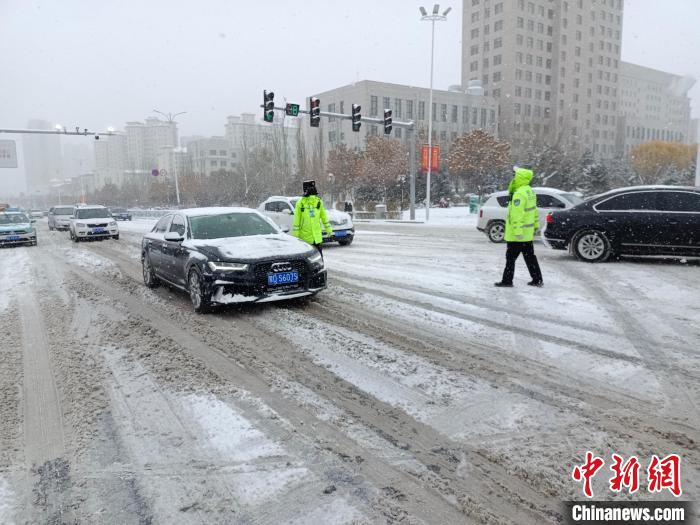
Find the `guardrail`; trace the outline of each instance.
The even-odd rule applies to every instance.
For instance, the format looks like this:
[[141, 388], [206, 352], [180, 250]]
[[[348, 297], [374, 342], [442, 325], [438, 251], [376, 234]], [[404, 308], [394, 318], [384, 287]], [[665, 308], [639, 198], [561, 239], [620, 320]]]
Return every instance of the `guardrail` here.
[[174, 210], [155, 210], [133, 209], [126, 210], [131, 214], [133, 218], [141, 218], [146, 219], [150, 218], [153, 219], [157, 219], [163, 216], [168, 213], [172, 212]]
[[378, 217], [378, 213], [373, 211], [354, 211], [352, 215], [354, 220], [400, 220], [402, 217], [402, 212], [398, 211], [387, 211], [382, 213], [383, 217]]

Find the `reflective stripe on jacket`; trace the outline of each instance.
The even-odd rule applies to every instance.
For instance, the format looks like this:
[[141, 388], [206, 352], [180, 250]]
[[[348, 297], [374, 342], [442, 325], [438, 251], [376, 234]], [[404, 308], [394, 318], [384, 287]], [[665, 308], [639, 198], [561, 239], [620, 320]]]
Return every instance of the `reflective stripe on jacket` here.
[[325, 208], [321, 199], [315, 195], [299, 198], [295, 207], [292, 235], [310, 244], [321, 244], [323, 240], [322, 227], [324, 228], [328, 235], [332, 235], [333, 231], [328, 220]]
[[528, 242], [533, 240], [536, 231], [539, 227], [537, 206], [536, 203], [536, 196], [529, 184], [533, 177], [533, 171], [526, 169], [518, 168], [513, 179], [510, 184], [509, 189], [512, 194], [508, 207], [508, 211], [506, 220], [505, 239], [506, 242]]

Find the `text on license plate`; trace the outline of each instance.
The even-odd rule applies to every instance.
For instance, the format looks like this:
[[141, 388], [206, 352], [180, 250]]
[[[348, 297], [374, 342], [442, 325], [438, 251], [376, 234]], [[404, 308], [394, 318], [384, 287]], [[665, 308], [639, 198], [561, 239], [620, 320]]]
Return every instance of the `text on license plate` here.
[[299, 273], [296, 271], [289, 271], [291, 272], [268, 273], [268, 285], [272, 286], [277, 285], [288, 284], [295, 283], [299, 281]]
[[91, 232], [96, 234], [99, 233], [104, 233], [106, 232], [105, 228], [94, 228]]
[[7, 237], [8, 242], [9, 241], [16, 241], [21, 239], [21, 237], [17, 235], [11, 235]]
[[335, 237], [343, 237], [347, 235], [347, 231], [345, 230], [340, 230], [334, 232]]

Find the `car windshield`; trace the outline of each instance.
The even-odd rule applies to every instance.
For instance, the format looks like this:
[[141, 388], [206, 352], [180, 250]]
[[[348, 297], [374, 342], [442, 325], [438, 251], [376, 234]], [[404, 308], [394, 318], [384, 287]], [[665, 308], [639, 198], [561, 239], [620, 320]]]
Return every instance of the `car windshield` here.
[[0, 225], [28, 223], [29, 221], [28, 217], [24, 214], [0, 214]]
[[126, 209], [124, 208], [111, 208], [112, 213], [125, 213], [126, 211]]
[[561, 193], [560, 196], [562, 197], [573, 204], [573, 205], [577, 205], [585, 201], [584, 200], [584, 199], [573, 193]]
[[104, 208], [98, 208], [96, 209], [79, 209], [77, 212], [77, 218], [80, 219], [107, 218], [111, 217], [108, 210]]
[[258, 235], [264, 235], [278, 233], [276, 229], [264, 219], [255, 213], [229, 213], [225, 214], [190, 217], [191, 230], [191, 234], [194, 239], [212, 239]]
[[57, 207], [53, 210], [54, 215], [73, 215], [75, 208], [71, 207]]

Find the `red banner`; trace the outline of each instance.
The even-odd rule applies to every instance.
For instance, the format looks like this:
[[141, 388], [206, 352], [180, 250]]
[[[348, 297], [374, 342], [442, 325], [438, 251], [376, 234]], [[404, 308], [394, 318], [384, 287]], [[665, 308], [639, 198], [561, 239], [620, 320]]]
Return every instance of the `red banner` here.
[[[430, 147], [427, 145], [423, 145], [421, 149], [421, 169], [423, 172], [427, 172], [429, 167], [429, 155]], [[431, 171], [434, 172], [439, 171], [439, 162], [440, 146], [432, 146], [432, 154]]]

